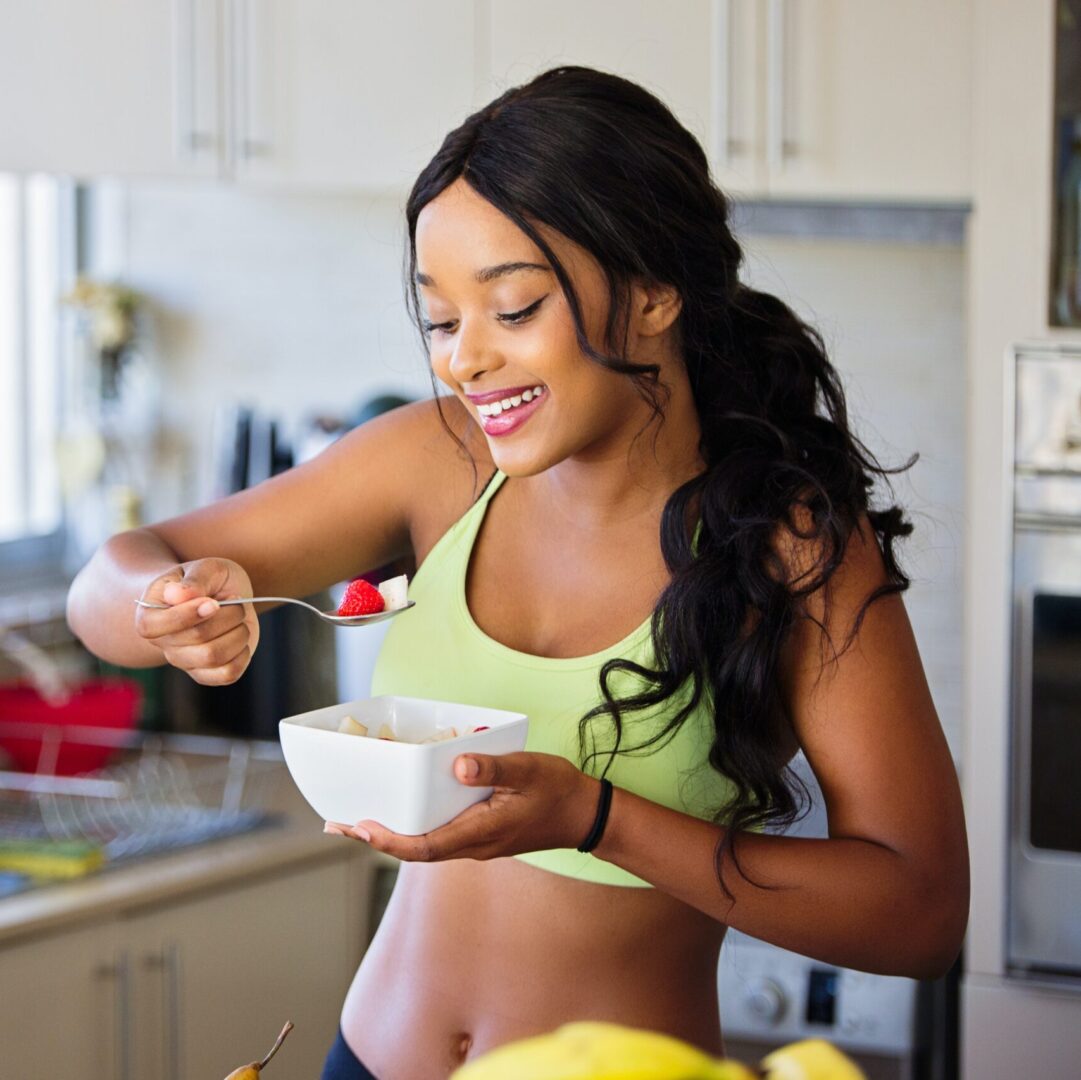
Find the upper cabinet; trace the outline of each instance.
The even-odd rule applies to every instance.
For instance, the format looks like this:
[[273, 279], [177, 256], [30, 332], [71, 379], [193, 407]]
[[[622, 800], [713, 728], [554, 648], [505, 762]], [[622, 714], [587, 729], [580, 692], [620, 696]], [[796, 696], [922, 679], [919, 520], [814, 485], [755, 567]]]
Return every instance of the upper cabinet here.
[[404, 189], [438, 148], [444, 135], [499, 92], [559, 63], [582, 63], [628, 76], [657, 93], [704, 145], [720, 186], [738, 196], [956, 202], [970, 197], [971, 0], [685, 0], [664, 11], [648, 0], [549, 0], [541, 8], [527, 0], [37, 0], [7, 6], [0, 42], [0, 168], [94, 174], [201, 176], [298, 189]]
[[760, 0], [688, 0], [659, 18], [657, 4], [619, 0], [556, 0], [545, 5], [543, 19], [527, 0], [501, 0], [487, 5], [490, 72], [486, 88], [494, 93], [559, 63], [583, 63], [635, 79], [659, 95], [706, 147], [717, 183], [737, 196], [762, 197], [955, 201], [969, 198], [970, 30], [968, 0]]
[[219, 0], [111, 0], [107, 3], [88, 0], [36, 0], [27, 4], [5, 3], [0, 36], [0, 170], [45, 171], [85, 176], [115, 173], [131, 175], [215, 175], [224, 144], [218, 74], [221, 60], [221, 10]]
[[309, 188], [408, 188], [439, 147], [446, 133], [461, 123], [472, 109], [475, 76], [473, 0], [393, 0], [231, 0], [234, 14], [232, 35], [235, 173], [242, 180]]
[[755, 140], [764, 159], [765, 189], [770, 195], [853, 199], [960, 201], [970, 199], [971, 29], [968, 0], [765, 0], [742, 0], [753, 7], [760, 23], [761, 123]]
[[205, 176], [303, 188], [399, 189], [409, 185], [438, 147], [444, 134], [468, 115], [475, 87], [473, 0], [394, 0], [108, 0], [36, 0], [32, 4], [8, 5], [0, 38], [0, 169], [55, 171], [76, 175]]

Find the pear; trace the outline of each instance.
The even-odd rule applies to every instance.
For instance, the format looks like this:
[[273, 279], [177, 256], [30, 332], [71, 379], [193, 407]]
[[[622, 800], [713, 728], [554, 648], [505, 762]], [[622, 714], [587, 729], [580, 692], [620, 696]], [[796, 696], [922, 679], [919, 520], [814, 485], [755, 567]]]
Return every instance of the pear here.
[[250, 1063], [235, 1070], [228, 1075], [224, 1080], [257, 1080], [261, 1071], [273, 1057], [280, 1047], [288, 1033], [293, 1029], [294, 1025], [287, 1021], [273, 1046], [266, 1056], [260, 1061]]

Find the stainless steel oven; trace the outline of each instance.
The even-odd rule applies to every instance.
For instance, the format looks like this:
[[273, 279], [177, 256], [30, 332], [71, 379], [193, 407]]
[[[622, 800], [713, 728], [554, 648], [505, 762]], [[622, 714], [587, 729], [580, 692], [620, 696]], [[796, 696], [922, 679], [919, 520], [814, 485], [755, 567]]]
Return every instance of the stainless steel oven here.
[[1013, 379], [1012, 484], [1012, 566], [1010, 808], [1006, 944], [1006, 970], [1011, 977], [1056, 981], [1081, 990], [1081, 346], [1025, 345], [1012, 350]]

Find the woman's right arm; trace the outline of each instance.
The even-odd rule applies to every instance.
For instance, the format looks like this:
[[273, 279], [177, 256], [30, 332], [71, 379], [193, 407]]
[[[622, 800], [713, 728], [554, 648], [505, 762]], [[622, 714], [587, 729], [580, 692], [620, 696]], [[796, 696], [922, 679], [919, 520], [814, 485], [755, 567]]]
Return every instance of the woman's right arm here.
[[[235, 681], [246, 667], [258, 641], [258, 621], [251, 604], [220, 607], [214, 600], [250, 595], [305, 596], [411, 553], [413, 517], [423, 500], [461, 499], [461, 481], [471, 472], [439, 420], [435, 403], [426, 401], [396, 409], [357, 428], [309, 462], [207, 506], [154, 525], [118, 534], [103, 544], [73, 581], [68, 600], [68, 624], [92, 653], [128, 668], [170, 663], [187, 671], [197, 681], [213, 685]], [[456, 430], [465, 412], [446, 400], [443, 407]], [[164, 612], [135, 607], [136, 597], [171, 605]]]

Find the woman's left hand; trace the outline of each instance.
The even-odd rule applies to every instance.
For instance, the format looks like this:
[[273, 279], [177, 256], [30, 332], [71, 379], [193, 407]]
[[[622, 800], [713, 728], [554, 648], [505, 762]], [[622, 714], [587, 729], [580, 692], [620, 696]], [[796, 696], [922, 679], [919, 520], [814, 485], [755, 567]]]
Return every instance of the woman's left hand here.
[[[428, 862], [459, 858], [483, 860], [547, 849], [577, 847], [588, 833], [596, 811], [599, 781], [579, 770], [565, 758], [549, 754], [524, 751], [495, 756], [476, 753], [464, 754], [455, 759], [454, 774], [459, 783], [475, 787], [494, 787], [491, 797], [471, 806], [449, 822], [427, 834], [414, 836], [395, 833], [375, 821], [365, 820], [351, 825], [327, 822], [325, 831], [367, 841], [371, 846], [400, 860]], [[469, 776], [470, 763], [476, 763], [476, 773]]]

